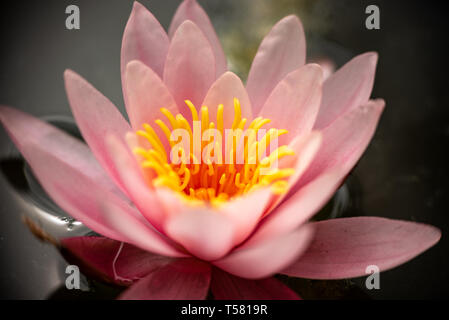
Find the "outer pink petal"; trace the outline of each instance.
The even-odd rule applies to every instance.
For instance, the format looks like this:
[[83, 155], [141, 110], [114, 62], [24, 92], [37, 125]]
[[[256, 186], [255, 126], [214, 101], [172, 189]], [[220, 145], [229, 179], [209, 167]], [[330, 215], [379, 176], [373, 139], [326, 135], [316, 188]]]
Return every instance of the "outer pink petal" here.
[[215, 300], [299, 300], [301, 299], [296, 293], [281, 282], [274, 278], [270, 278], [259, 280], [252, 280], [236, 277], [217, 268], [214, 268], [212, 273], [211, 288]]
[[262, 243], [251, 245], [244, 244], [225, 257], [219, 260], [213, 262], [214, 265], [234, 275], [245, 278], [253, 279], [264, 278], [272, 275], [285, 268], [298, 258], [307, 248], [313, 238], [314, 230], [309, 224], [304, 226], [290, 233], [268, 239]]
[[144, 250], [161, 255], [173, 257], [186, 257], [188, 255], [175, 248], [173, 243], [167, 239], [153, 228], [151, 225], [142, 223], [141, 221], [127, 217], [123, 209], [110, 203], [104, 203], [103, 210], [105, 216], [105, 220], [109, 222], [113, 228], [126, 237], [126, 242], [130, 243]]
[[161, 226], [165, 217], [165, 211], [161, 206], [153, 189], [145, 181], [135, 158], [130, 152], [129, 148], [125, 145], [115, 136], [109, 136], [105, 139], [108, 146], [108, 151], [113, 161], [115, 168], [120, 175], [119, 178], [134, 204], [135, 204], [142, 214], [157, 230], [161, 231]]
[[376, 265], [381, 271], [390, 269], [408, 261], [437, 243], [441, 236], [441, 232], [435, 227], [423, 224], [375, 217], [357, 217], [336, 219], [313, 223], [317, 230], [314, 240], [304, 255], [296, 262], [282, 272], [291, 276], [318, 279], [338, 279], [365, 276], [367, 266]]
[[227, 70], [227, 61], [218, 37], [210, 20], [207, 14], [202, 7], [198, 4], [196, 0], [184, 0], [178, 8], [169, 27], [168, 33], [171, 39], [177, 29], [184, 21], [189, 20], [193, 21], [201, 30], [210, 43], [215, 56], [216, 66], [216, 79]]
[[192, 21], [188, 20], [181, 24], [175, 33], [171, 42], [167, 56], [163, 79], [173, 95], [180, 111], [186, 118], [187, 120], [191, 120], [189, 108], [183, 103], [186, 99], [191, 100], [194, 105], [198, 108], [202, 102], [209, 88], [215, 80], [215, 58], [211, 46], [199, 28]]
[[228, 253], [234, 243], [234, 230], [233, 225], [227, 217], [205, 207], [203, 208], [187, 209], [174, 215], [167, 219], [164, 228], [166, 234], [176, 241], [192, 254], [200, 259], [208, 261], [218, 259]]
[[271, 93], [261, 110], [259, 114], [261, 117], [272, 119], [271, 124], [274, 128], [287, 129], [289, 133], [285, 135], [286, 139], [282, 140], [281, 144], [288, 143], [297, 136], [309, 133], [313, 127], [317, 116], [321, 101], [322, 89], [322, 71], [320, 66], [315, 64], [308, 64], [290, 73], [281, 81], [277, 85]]
[[300, 20], [294, 16], [287, 16], [278, 22], [264, 39], [260, 46], [252, 64], [248, 77], [247, 84], [247, 88], [252, 104], [253, 110], [253, 114], [257, 115], [271, 92], [277, 84], [280, 81], [289, 73], [299, 68], [305, 63], [306, 51], [306, 47], [304, 31]]
[[314, 160], [307, 171], [293, 189], [295, 191], [322, 173], [335, 168], [340, 168], [347, 173], [352, 169], [367, 147], [374, 133], [381, 114], [386, 103], [381, 99], [370, 101], [365, 105], [358, 108], [340, 117], [322, 131], [323, 141], [320, 149]]
[[71, 257], [78, 259], [80, 264], [88, 269], [82, 272], [93, 273], [108, 281], [112, 281], [122, 285], [127, 285], [134, 281], [142, 278], [151, 272], [169, 262], [168, 258], [152, 254], [137, 248], [131, 245], [115, 241], [111, 239], [100, 237], [74, 237], [61, 240], [61, 244], [64, 250], [67, 250]]
[[83, 78], [71, 70], [66, 70], [64, 74], [66, 89], [72, 112], [84, 138], [99, 162], [120, 186], [118, 175], [113, 166], [110, 158], [106, 150], [105, 137], [108, 133], [114, 133], [122, 138], [130, 130], [130, 126], [115, 106], [104, 96]]
[[142, 129], [142, 123], [148, 123], [157, 129], [153, 121], [162, 117], [161, 108], [166, 108], [173, 114], [178, 114], [178, 109], [173, 97], [160, 77], [151, 69], [139, 61], [131, 61], [126, 68], [126, 90], [128, 98], [128, 113], [132, 127], [136, 130]]
[[208, 291], [210, 282], [211, 274], [210, 266], [203, 262], [192, 259], [181, 259], [172, 262], [156, 270], [124, 292], [119, 298], [124, 300], [198, 300], [206, 298]]
[[347, 111], [352, 110], [366, 103], [370, 97], [373, 86], [377, 61], [378, 57], [377, 53], [369, 52], [358, 56], [354, 58], [340, 69], [329, 77], [324, 83], [323, 88], [323, 97], [321, 107], [315, 125], [315, 129], [323, 129], [336, 119]]
[[209, 119], [217, 125], [217, 110], [219, 105], [222, 104], [224, 109], [223, 118], [224, 128], [231, 128], [234, 118], [234, 98], [238, 98], [240, 102], [242, 117], [250, 120], [254, 117], [252, 115], [251, 105], [245, 87], [238, 76], [231, 72], [226, 72], [212, 84], [204, 100], [202, 105], [207, 106], [209, 111]]
[[[7, 131], [45, 189], [55, 202], [64, 210], [77, 219], [80, 220], [90, 228], [106, 236], [119, 240], [124, 240], [123, 236], [118, 233], [103, 219], [97, 200], [100, 199], [126, 206], [129, 200], [116, 187], [93, 156], [87, 145], [52, 126], [36, 118], [12, 108], [2, 107], [0, 111], [0, 118]], [[129, 215], [137, 215], [134, 209], [128, 206], [129, 210], [127, 211]]]
[[289, 198], [263, 221], [259, 229], [254, 234], [248, 242], [250, 244], [254, 244], [284, 233], [288, 233], [298, 228], [301, 224], [305, 223], [319, 210], [323, 207], [332, 196], [340, 184], [343, 177], [341, 172], [338, 171], [324, 174], [311, 182]]
[[125, 77], [126, 67], [129, 62], [133, 60], [139, 60], [156, 72], [162, 78], [165, 61], [167, 55], [169, 44], [169, 39], [164, 29], [157, 20], [144, 6], [137, 2], [134, 2], [133, 8], [125, 29], [122, 41], [121, 56], [121, 64], [122, 86], [125, 100], [125, 104], [128, 109], [125, 88], [126, 88]]

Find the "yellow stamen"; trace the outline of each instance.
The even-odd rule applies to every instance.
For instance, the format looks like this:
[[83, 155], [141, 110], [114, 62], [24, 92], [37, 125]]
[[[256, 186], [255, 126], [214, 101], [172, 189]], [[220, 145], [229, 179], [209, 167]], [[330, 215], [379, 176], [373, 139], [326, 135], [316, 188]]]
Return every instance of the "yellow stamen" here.
[[[284, 145], [264, 156], [272, 141], [288, 131], [271, 127], [259, 140], [258, 135], [259, 130], [270, 123], [270, 119], [258, 117], [249, 122], [246, 118], [242, 118], [242, 107], [239, 100], [234, 98], [234, 118], [230, 128], [224, 128], [224, 108], [223, 104], [218, 105], [216, 119], [209, 119], [209, 110], [207, 106], [202, 106], [199, 113], [191, 101], [184, 100], [190, 111], [192, 122], [190, 122], [181, 114], [174, 115], [166, 108], [159, 109], [167, 120], [156, 119], [155, 123], [162, 131], [168, 144], [164, 145], [155, 130], [147, 123], [143, 124], [143, 130], [139, 130], [135, 133], [148, 142], [145, 146], [141, 145], [132, 149], [142, 168], [152, 172], [151, 178], [146, 179], [155, 187], [167, 187], [178, 193], [185, 202], [194, 205], [207, 204], [218, 206], [233, 198], [269, 185], [274, 194], [281, 194], [287, 192], [289, 187], [288, 178], [294, 174], [294, 169], [273, 167], [283, 157], [295, 155], [292, 149]], [[190, 145], [190, 151], [178, 145], [179, 141], [171, 141], [172, 130], [183, 129], [188, 133]], [[219, 133], [209, 134], [210, 141], [200, 141], [197, 145], [201, 153], [194, 153], [194, 137], [202, 137], [205, 130], [215, 130]], [[211, 159], [198, 159], [199, 155], [208, 155], [218, 160], [222, 160], [222, 152], [226, 152], [231, 163], [224, 161], [211, 161]], [[168, 157], [172, 152], [178, 156], [179, 161], [172, 162]], [[243, 151], [243, 164], [240, 156]], [[165, 150], [169, 144], [171, 150]], [[144, 169], [142, 174], [149, 174]], [[226, 129], [233, 129], [229, 133]], [[223, 141], [216, 141], [219, 137]], [[174, 146], [178, 148], [176, 152]]]

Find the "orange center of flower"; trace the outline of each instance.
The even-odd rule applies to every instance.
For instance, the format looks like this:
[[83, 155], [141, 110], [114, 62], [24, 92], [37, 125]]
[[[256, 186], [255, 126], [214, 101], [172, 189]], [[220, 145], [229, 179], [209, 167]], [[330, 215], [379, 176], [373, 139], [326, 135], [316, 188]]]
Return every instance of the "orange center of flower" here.
[[234, 119], [231, 128], [224, 128], [223, 115], [224, 109], [223, 105], [219, 105], [217, 111], [216, 124], [209, 119], [209, 110], [207, 106], [202, 107], [199, 114], [193, 104], [189, 100], [185, 101], [191, 112], [192, 122], [187, 121], [181, 114], [174, 115], [168, 110], [164, 108], [159, 109], [166, 118], [167, 123], [159, 119], [154, 122], [165, 135], [164, 139], [171, 152], [168, 152], [155, 130], [147, 123], [143, 124], [143, 129], [136, 132], [141, 138], [139, 146], [133, 149], [145, 173], [151, 176], [149, 180], [154, 187], [164, 186], [176, 191], [190, 202], [201, 203], [207, 202], [216, 206], [230, 199], [265, 186], [271, 186], [272, 192], [276, 194], [285, 193], [288, 189], [288, 179], [295, 171], [290, 168], [278, 168], [278, 162], [282, 157], [295, 155], [293, 150], [286, 146], [277, 146], [278, 137], [288, 132], [285, 130], [272, 128], [268, 130], [262, 128], [271, 121], [261, 117], [255, 118], [247, 127], [247, 119], [242, 117], [241, 108], [239, 100], [234, 98]]

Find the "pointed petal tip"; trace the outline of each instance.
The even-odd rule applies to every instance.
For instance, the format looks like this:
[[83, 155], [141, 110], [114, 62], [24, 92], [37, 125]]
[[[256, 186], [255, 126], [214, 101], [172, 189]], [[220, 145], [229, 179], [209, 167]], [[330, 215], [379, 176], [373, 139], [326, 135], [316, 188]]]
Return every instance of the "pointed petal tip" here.
[[221, 75], [218, 79], [223, 78], [229, 78], [233, 80], [234, 81], [238, 81], [242, 83], [243, 84], [242, 80], [238, 75], [231, 71], [227, 71]]
[[317, 75], [318, 81], [322, 84], [324, 80], [324, 74], [322, 66], [316, 63], [309, 63], [304, 66], [305, 70], [307, 68], [311, 70], [311, 72], [316, 73]]
[[226, 76], [228, 77], [232, 77], [240, 79], [240, 77], [238, 75], [231, 71], [227, 71], [223, 73], [222, 76], [222, 77]]
[[353, 60], [358, 60], [366, 64], [366, 66], [374, 70], [376, 69], [379, 56], [379, 54], [375, 51], [370, 51], [361, 54], [354, 57]]
[[380, 108], [381, 108], [383, 112], [384, 107], [385, 109], [386, 104], [385, 100], [381, 98], [376, 99], [373, 101], [376, 101], [379, 107]]
[[360, 107], [361, 112], [369, 112], [369, 109], [372, 108], [378, 109], [378, 113], [382, 113], [385, 107], [386, 103], [384, 99], [380, 98], [375, 98], [377, 99], [370, 100], [363, 106]]
[[197, 26], [195, 22], [189, 19], [185, 19], [187, 20], [183, 21], [175, 31], [174, 36], [175, 37], [177, 33], [181, 30], [188, 28], [192, 28], [196, 30], [194, 31], [199, 31], [202, 33], [198, 26]]
[[76, 72], [71, 69], [65, 69], [63, 74], [64, 80], [66, 87], [66, 92], [67, 92], [69, 84], [70, 84], [76, 81], [80, 81], [84, 82], [90, 86], [92, 86], [85, 78]]
[[142, 61], [135, 59], [133, 60], [132, 60], [127, 63], [125, 68], [126, 72], [127, 73], [131, 71], [133, 71], [139, 68], [146, 67], [146, 66]]
[[433, 242], [430, 242], [429, 248], [435, 245], [440, 241], [442, 236], [442, 230], [434, 226], [430, 225], [428, 225], [434, 235], [434, 237]]
[[132, 10], [132, 14], [138, 10], [146, 9], [144, 5], [143, 5], [139, 2], [138, 1], [134, 1], [133, 4]]
[[352, 60], [356, 60], [365, 59], [374, 63], [378, 63], [377, 62], [379, 56], [378, 52], [374, 51], [366, 51], [368, 52], [361, 53], [353, 57]]
[[283, 26], [285, 29], [285, 26], [288, 26], [292, 28], [298, 28], [303, 32], [304, 32], [304, 28], [301, 20], [297, 15], [291, 14], [290, 14], [279, 20], [278, 21], [278, 22], [274, 24], [271, 30], [272, 30], [280, 26]]
[[367, 56], [375, 63], [377, 63], [379, 56], [378, 52], [374, 51], [369, 51], [371, 52], [367, 52], [366, 55]]
[[281, 19], [279, 22], [284, 21], [290, 23], [296, 23], [302, 26], [301, 20], [300, 19], [297, 15], [291, 14], [290, 14]]
[[76, 72], [70, 69], [65, 69], [63, 73], [64, 78], [66, 81], [70, 78], [75, 77], [73, 76], [79, 75]]
[[203, 32], [195, 22], [191, 20], [187, 19], [186, 19], [178, 26], [174, 32], [172, 39], [172, 40], [178, 37], [183, 37], [182, 33], [193, 33], [198, 37], [204, 38], [207, 43], [210, 44], [210, 43], [205, 36]]

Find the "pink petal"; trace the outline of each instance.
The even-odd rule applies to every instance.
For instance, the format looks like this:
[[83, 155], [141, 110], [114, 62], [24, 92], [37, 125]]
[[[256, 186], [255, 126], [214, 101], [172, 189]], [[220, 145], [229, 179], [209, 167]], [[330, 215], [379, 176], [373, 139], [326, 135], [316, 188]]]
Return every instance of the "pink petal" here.
[[366, 103], [370, 97], [373, 86], [377, 61], [378, 57], [377, 53], [369, 52], [354, 58], [340, 69], [329, 77], [324, 83], [323, 88], [323, 95], [321, 107], [315, 125], [315, 129], [323, 129], [348, 110], [352, 110]]
[[125, 189], [133, 202], [145, 218], [159, 231], [161, 231], [161, 226], [165, 217], [165, 211], [162, 207], [154, 192], [144, 179], [144, 178], [135, 158], [130, 152], [129, 148], [121, 142], [118, 138], [113, 135], [110, 135], [105, 138], [108, 147], [108, 151], [116, 169], [119, 174], [119, 178]]
[[[293, 189], [310, 165], [318, 152], [322, 142], [322, 133], [314, 131], [306, 135], [297, 136], [294, 140], [290, 142], [289, 147], [295, 151], [296, 157], [287, 157], [280, 160], [279, 165], [280, 168], [294, 168], [294, 173], [288, 180], [289, 190]], [[290, 191], [274, 198], [274, 200], [267, 211], [267, 215], [290, 194], [294, 191]]]
[[280, 144], [288, 143], [297, 136], [309, 133], [313, 127], [320, 106], [322, 91], [322, 71], [320, 66], [315, 64], [308, 64], [290, 73], [281, 81], [277, 85], [271, 93], [261, 110], [259, 115], [272, 120], [270, 125], [275, 128], [285, 129], [289, 131], [284, 140], [281, 139]]
[[252, 280], [236, 277], [217, 268], [214, 268], [212, 273], [211, 288], [215, 300], [299, 300], [301, 299], [296, 293], [281, 282], [274, 278], [270, 278], [258, 280]]
[[87, 145], [56, 128], [38, 119], [17, 110], [6, 107], [0, 107], [0, 119], [12, 139], [24, 157], [30, 165], [34, 173], [46, 191], [61, 208], [90, 228], [105, 236], [123, 241], [124, 237], [115, 231], [103, 218], [99, 207], [98, 198], [104, 201], [113, 202], [125, 206], [129, 215], [139, 215], [136, 211], [127, 204], [129, 200], [116, 187], [93, 156]]
[[281, 234], [288, 233], [296, 229], [301, 225], [305, 223], [327, 203], [339, 186], [343, 177], [341, 172], [337, 171], [324, 174], [311, 182], [290, 197], [284, 202], [262, 222], [260, 227], [247, 243], [251, 245]]
[[[146, 221], [141, 217], [139, 212], [130, 204], [128, 199], [103, 186], [95, 179], [99, 178], [89, 176], [88, 173], [70, 165], [36, 147], [29, 147], [29, 152], [35, 153], [30, 164], [43, 187], [57, 204], [64, 210], [93, 230], [107, 237], [120, 241], [124, 241], [138, 245], [146, 250], [169, 256], [184, 256], [163, 240], [156, 232], [149, 228]], [[117, 208], [116, 211], [104, 210], [105, 206]], [[112, 222], [117, 220], [122, 222], [119, 224]], [[129, 232], [131, 227], [135, 232]]]
[[[132, 126], [134, 130], [141, 130], [144, 123], [150, 124], [159, 137], [165, 137], [163, 131], [153, 121], [164, 117], [160, 110], [161, 108], [165, 108], [175, 115], [178, 113], [178, 108], [174, 99], [169, 90], [156, 73], [139, 61], [131, 61], [128, 65], [126, 71], [126, 79], [127, 77], [126, 89], [128, 100], [128, 113]], [[160, 139], [168, 153], [170, 149], [169, 142], [165, 139]]]
[[202, 7], [198, 4], [196, 0], [184, 0], [178, 8], [173, 18], [169, 28], [168, 33], [171, 39], [178, 27], [186, 20], [190, 20], [196, 24], [201, 30], [210, 43], [215, 56], [216, 66], [216, 79], [227, 70], [227, 61], [218, 37], [210, 20], [207, 14]]
[[219, 214], [222, 214], [228, 218], [233, 225], [234, 233], [234, 244], [238, 244], [242, 241], [252, 232], [263, 215], [270, 199], [271, 199], [272, 193], [270, 188], [263, 188], [265, 189], [256, 190], [248, 194], [241, 196], [234, 200], [230, 201], [218, 208]]
[[304, 65], [306, 54], [306, 48], [305, 37], [302, 25], [299, 19], [295, 16], [287, 16], [278, 22], [272, 29], [262, 42], [254, 59], [248, 76], [247, 85], [248, 93], [252, 103], [253, 111], [253, 115], [258, 115], [263, 105], [273, 89], [286, 75]]
[[126, 88], [125, 74], [127, 64], [133, 60], [139, 60], [153, 70], [157, 74], [162, 77], [169, 44], [169, 39], [164, 29], [153, 15], [142, 5], [136, 1], [133, 6], [133, 8], [125, 29], [122, 41], [121, 56], [121, 64], [122, 86], [125, 100], [125, 104], [128, 108], [125, 88]]
[[185, 209], [185, 204], [179, 196], [176, 191], [164, 186], [160, 186], [153, 189], [161, 205], [164, 209], [166, 213], [166, 220], [173, 216], [177, 214]]
[[225, 257], [219, 260], [213, 262], [214, 265], [234, 275], [245, 278], [253, 279], [264, 278], [272, 275], [285, 268], [298, 258], [307, 248], [313, 238], [314, 230], [310, 225], [305, 225], [300, 228], [290, 233], [271, 238], [261, 243], [254, 245], [250, 245], [244, 244]]
[[[218, 227], [221, 228], [226, 227], [225, 232], [228, 238], [228, 232], [233, 234], [230, 246], [235, 246], [241, 242], [252, 232], [263, 215], [268, 204], [272, 196], [272, 191], [268, 188], [260, 189], [229, 201], [219, 207], [207, 212], [213, 216], [220, 216], [221, 222], [210, 222], [220, 224], [224, 227]], [[182, 202], [175, 192], [167, 188], [160, 187], [155, 189], [157, 196], [167, 213], [167, 219], [178, 219], [180, 212], [186, 211], [185, 203]], [[204, 223], [203, 219], [192, 223]], [[191, 232], [186, 230], [181, 230], [181, 232]], [[227, 230], [229, 225], [231, 230]], [[184, 243], [180, 239], [180, 244]], [[227, 237], [225, 242], [228, 243]], [[187, 215], [185, 219], [189, 219]], [[205, 235], [207, 238], [209, 235]]]
[[314, 63], [319, 64], [323, 71], [323, 80], [327, 80], [335, 71], [336, 67], [335, 63], [331, 59], [323, 57], [323, 58], [312, 59], [309, 63]]
[[144, 250], [161, 255], [173, 257], [186, 257], [188, 255], [175, 248], [173, 243], [164, 236], [155, 230], [151, 225], [142, 223], [139, 219], [130, 219], [122, 208], [111, 203], [104, 203], [103, 210], [105, 218], [116, 231], [125, 236], [126, 242], [130, 243]]
[[104, 187], [86, 172], [73, 167], [36, 147], [31, 146], [28, 150], [34, 155], [30, 164], [44, 188], [60, 207], [95, 231], [113, 239], [130, 243], [148, 251], [163, 255], [179, 257], [186, 255], [174, 248], [142, 218], [137, 210], [129, 204], [129, 200]]
[[195, 208], [187, 209], [174, 215], [167, 219], [164, 228], [166, 234], [181, 245], [193, 255], [200, 259], [208, 261], [218, 259], [228, 253], [234, 243], [234, 230], [233, 225], [227, 217], [205, 207], [203, 208]]
[[86, 268], [83, 272], [92, 273], [103, 278], [105, 281], [112, 281], [118, 284], [127, 285], [146, 276], [146, 275], [170, 261], [169, 259], [143, 251], [131, 245], [115, 241], [111, 239], [100, 237], [73, 237], [60, 240], [62, 247], [69, 253], [71, 258], [76, 258], [80, 264]]
[[211, 275], [210, 266], [203, 262], [192, 259], [180, 259], [167, 264], [151, 273], [145, 278], [141, 280], [122, 294], [119, 299], [124, 300], [195, 300], [205, 299], [207, 295], [209, 287]]
[[315, 178], [322, 173], [335, 168], [340, 168], [347, 173], [352, 169], [367, 147], [374, 133], [381, 114], [386, 103], [381, 99], [376, 100], [370, 100], [367, 104], [356, 109], [340, 117], [322, 131], [323, 141], [320, 150], [304, 175], [294, 187], [293, 192], [298, 190], [307, 183]]
[[323, 136], [321, 132], [314, 131], [309, 134], [303, 136], [299, 136], [292, 141], [289, 146], [295, 153], [297, 157], [295, 162], [293, 166], [296, 172], [290, 177], [289, 182], [290, 185], [294, 185], [301, 177], [308, 168], [313, 161], [316, 156], [322, 145]]
[[223, 103], [223, 118], [224, 128], [231, 128], [234, 118], [234, 98], [238, 98], [240, 102], [242, 117], [250, 120], [253, 118], [252, 114], [251, 105], [245, 87], [238, 76], [231, 72], [226, 72], [214, 82], [207, 93], [202, 105], [207, 106], [209, 111], [209, 119], [217, 125], [217, 110], [219, 105]]
[[296, 262], [282, 272], [291, 276], [316, 279], [339, 279], [363, 276], [368, 275], [365, 271], [368, 266], [375, 265], [382, 271], [393, 268], [412, 259], [437, 243], [441, 236], [441, 232], [435, 227], [423, 224], [375, 217], [356, 217], [335, 219], [313, 223], [316, 228], [315, 238], [305, 254]]
[[163, 79], [173, 95], [180, 111], [186, 118], [187, 120], [191, 120], [190, 111], [184, 102], [187, 98], [198, 108], [199, 108], [209, 88], [215, 80], [215, 60], [211, 46], [199, 28], [192, 21], [188, 20], [181, 24], [175, 33], [171, 42], [167, 56]]
[[72, 112], [84, 138], [99, 162], [120, 186], [118, 175], [113, 166], [107, 152], [104, 138], [109, 132], [113, 132], [119, 136], [125, 136], [126, 132], [130, 130], [130, 126], [119, 111], [110, 101], [79, 75], [70, 70], [66, 70], [64, 74], [66, 89]]

